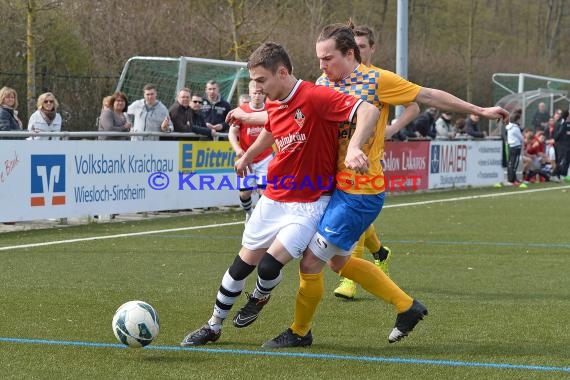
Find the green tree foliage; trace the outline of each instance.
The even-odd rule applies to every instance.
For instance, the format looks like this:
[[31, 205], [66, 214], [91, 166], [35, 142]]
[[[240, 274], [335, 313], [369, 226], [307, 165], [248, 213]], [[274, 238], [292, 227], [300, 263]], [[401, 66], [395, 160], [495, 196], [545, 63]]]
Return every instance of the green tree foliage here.
[[[330, 22], [345, 22], [351, 17], [356, 24], [368, 24], [377, 34], [377, 50], [373, 59], [378, 66], [395, 71], [397, 2], [393, 0], [217, 0], [138, 0], [134, 2], [119, 0], [78, 1], [74, 0], [35, 0], [40, 7], [56, 4], [55, 8], [37, 13], [33, 28], [36, 40], [36, 92], [52, 89], [73, 115], [66, 129], [81, 130], [93, 129], [93, 122], [100, 109], [101, 98], [113, 91], [122, 67], [129, 58], [136, 55], [177, 57], [187, 56], [231, 60], [246, 60], [251, 51], [262, 41], [271, 40], [284, 44], [292, 55], [296, 76], [313, 81], [320, 73], [314, 50], [314, 43], [322, 27]], [[546, 0], [530, 1], [508, 0], [409, 0], [409, 79], [424, 86], [440, 88], [481, 105], [490, 105], [493, 101], [491, 77], [494, 72], [525, 73], [570, 78], [568, 63], [570, 56], [564, 39], [570, 32], [570, 0]], [[5, 0], [0, 3], [0, 49], [3, 53], [0, 62], [0, 80], [2, 85], [11, 85], [25, 97], [26, 21], [25, 6], [28, 0]]]

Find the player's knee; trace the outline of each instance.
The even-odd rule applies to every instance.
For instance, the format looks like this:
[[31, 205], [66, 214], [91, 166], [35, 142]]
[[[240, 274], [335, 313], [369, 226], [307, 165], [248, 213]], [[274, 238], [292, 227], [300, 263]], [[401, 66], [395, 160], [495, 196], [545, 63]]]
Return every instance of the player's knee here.
[[284, 264], [281, 263], [271, 255], [269, 253], [265, 253], [260, 262], [258, 266], [258, 274], [261, 279], [268, 280], [274, 279], [278, 277], [281, 270]]
[[334, 272], [339, 273], [340, 271], [344, 266], [348, 260], [349, 256], [334, 256], [328, 263], [329, 266]]
[[241, 202], [251, 201], [252, 191], [253, 190], [240, 190], [239, 197]]
[[232, 264], [229, 269], [229, 273], [232, 278], [237, 281], [241, 281], [251, 274], [255, 268], [255, 265], [250, 265], [244, 262], [238, 254], [234, 260]]
[[311, 250], [312, 249], [307, 249], [302, 258], [299, 264], [299, 268], [301, 273], [309, 274], [313, 274], [320, 273], [325, 265], [325, 262], [318, 258]]

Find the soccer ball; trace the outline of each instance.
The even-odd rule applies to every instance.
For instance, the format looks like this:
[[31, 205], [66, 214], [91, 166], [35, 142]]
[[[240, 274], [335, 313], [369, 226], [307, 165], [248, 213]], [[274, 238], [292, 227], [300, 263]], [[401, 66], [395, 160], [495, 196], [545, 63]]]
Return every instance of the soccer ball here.
[[113, 332], [119, 342], [129, 347], [136, 348], [147, 346], [158, 336], [159, 330], [159, 320], [158, 315], [152, 306], [145, 302], [136, 300], [138, 301], [130, 301], [125, 303], [118, 308], [113, 318], [112, 323]]

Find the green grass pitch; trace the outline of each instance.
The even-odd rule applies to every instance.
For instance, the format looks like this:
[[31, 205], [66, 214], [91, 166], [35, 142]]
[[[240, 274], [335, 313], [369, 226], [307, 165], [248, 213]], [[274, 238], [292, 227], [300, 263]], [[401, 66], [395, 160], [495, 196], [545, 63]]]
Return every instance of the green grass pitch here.
[[[395, 344], [388, 344], [387, 337], [396, 319], [393, 308], [359, 288], [355, 301], [342, 301], [331, 295], [339, 278], [327, 268], [325, 278], [326, 292], [313, 324], [314, 343], [310, 348], [269, 351], [261, 348], [261, 344], [286, 329], [291, 323], [298, 278], [296, 261], [284, 268], [284, 278], [257, 322], [246, 329], [235, 329], [228, 319], [219, 342], [195, 349], [180, 349], [178, 344], [188, 330], [198, 328], [210, 315], [221, 277], [241, 246], [243, 212], [228, 212], [7, 233], [0, 234], [0, 379], [295, 379], [306, 378], [349, 379], [551, 379], [570, 378], [570, 330], [568, 326], [570, 306], [570, 186], [541, 184], [527, 189], [476, 189], [390, 196], [375, 225], [384, 243], [394, 251], [390, 274], [402, 288], [428, 306], [429, 314], [409, 337]], [[148, 349], [121, 349], [111, 330], [111, 320], [118, 305], [137, 298], [153, 305], [161, 319], [161, 333]], [[252, 274], [245, 289], [251, 292], [255, 280]], [[233, 309], [243, 306], [244, 295]], [[67, 241], [60, 244], [41, 243]]]

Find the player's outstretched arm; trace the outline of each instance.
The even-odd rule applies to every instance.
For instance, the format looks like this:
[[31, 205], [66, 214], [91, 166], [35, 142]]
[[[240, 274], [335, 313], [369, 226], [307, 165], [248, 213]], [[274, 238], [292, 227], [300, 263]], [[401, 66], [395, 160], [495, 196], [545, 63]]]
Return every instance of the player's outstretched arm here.
[[470, 114], [475, 114], [490, 119], [499, 119], [508, 124], [509, 115], [508, 111], [498, 106], [486, 108], [474, 105], [444, 91], [436, 89], [423, 87], [419, 92], [415, 100], [420, 103], [437, 108], [441, 110]]
[[233, 109], [229, 111], [226, 117], [226, 122], [231, 125], [239, 121], [246, 124], [259, 125], [264, 125], [267, 120], [268, 116], [267, 111], [253, 112], [249, 113], [238, 107]]

